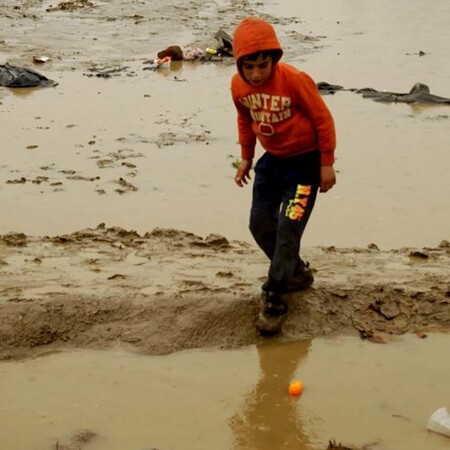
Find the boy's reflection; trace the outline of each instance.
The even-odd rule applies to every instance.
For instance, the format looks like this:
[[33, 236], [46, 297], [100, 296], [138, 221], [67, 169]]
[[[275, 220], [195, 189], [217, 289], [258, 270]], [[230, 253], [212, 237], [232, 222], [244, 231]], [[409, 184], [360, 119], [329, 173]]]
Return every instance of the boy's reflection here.
[[312, 341], [293, 342], [280, 344], [275, 341], [266, 341], [261, 345], [257, 347], [261, 370], [261, 378], [255, 388], [248, 396], [245, 403], [243, 414], [232, 417], [230, 423], [235, 439], [233, 448], [237, 450], [251, 449], [258, 450], [272, 450], [279, 449], [306, 450], [310, 448], [308, 437], [303, 432], [299, 415], [298, 399], [287, 394], [289, 384], [295, 376], [296, 370], [299, 364], [307, 355]]

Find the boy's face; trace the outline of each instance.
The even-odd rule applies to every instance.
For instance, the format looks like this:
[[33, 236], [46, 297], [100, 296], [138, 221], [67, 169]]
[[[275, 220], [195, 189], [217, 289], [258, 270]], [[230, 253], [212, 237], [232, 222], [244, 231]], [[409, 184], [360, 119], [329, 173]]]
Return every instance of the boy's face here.
[[253, 60], [243, 58], [241, 69], [242, 67], [242, 72], [247, 82], [249, 82], [253, 86], [261, 86], [269, 77], [271, 73], [272, 69], [273, 61], [271, 55], [266, 55], [260, 54], [257, 59]]

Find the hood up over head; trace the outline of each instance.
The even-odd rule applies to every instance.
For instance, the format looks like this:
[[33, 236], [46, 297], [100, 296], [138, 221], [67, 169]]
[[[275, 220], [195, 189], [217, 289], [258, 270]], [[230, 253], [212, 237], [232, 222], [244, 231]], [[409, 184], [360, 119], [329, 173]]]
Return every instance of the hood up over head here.
[[245, 56], [257, 52], [270, 50], [274, 51], [274, 58], [273, 63], [275, 64], [281, 59], [283, 52], [275, 31], [271, 24], [264, 20], [252, 16], [241, 21], [234, 32], [233, 43], [233, 52], [238, 70], [242, 76], [241, 67], [241, 59]]

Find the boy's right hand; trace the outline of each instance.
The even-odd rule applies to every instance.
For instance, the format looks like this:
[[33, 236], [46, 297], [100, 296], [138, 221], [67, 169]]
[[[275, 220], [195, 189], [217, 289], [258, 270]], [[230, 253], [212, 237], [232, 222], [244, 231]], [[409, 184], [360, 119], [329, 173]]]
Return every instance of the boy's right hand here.
[[250, 171], [252, 167], [252, 160], [242, 159], [236, 173], [235, 178], [235, 183], [240, 187], [242, 187], [247, 184], [250, 179], [251, 179], [250, 172]]

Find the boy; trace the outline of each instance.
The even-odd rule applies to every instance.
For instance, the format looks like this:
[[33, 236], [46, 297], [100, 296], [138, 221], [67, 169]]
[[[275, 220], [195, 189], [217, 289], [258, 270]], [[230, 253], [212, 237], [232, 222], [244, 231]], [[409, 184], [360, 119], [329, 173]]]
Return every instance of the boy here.
[[235, 30], [233, 41], [233, 50], [238, 72], [232, 77], [231, 88], [233, 101], [236, 107], [239, 138], [241, 149], [241, 161], [235, 176], [235, 183], [241, 188], [249, 182], [257, 138], [265, 152], [255, 165], [255, 175], [249, 228], [256, 242], [270, 260], [268, 278], [262, 287], [263, 292], [260, 311], [256, 324], [261, 333], [268, 334], [279, 332], [289, 308], [282, 294], [308, 288], [313, 283], [313, 276], [308, 264], [300, 258], [300, 242], [315, 202], [317, 191], [326, 192], [337, 182], [333, 166], [336, 141], [334, 122], [331, 114], [320, 95], [315, 83], [308, 74], [280, 61], [283, 52], [273, 27], [266, 21], [256, 18], [247, 18], [242, 21]]

